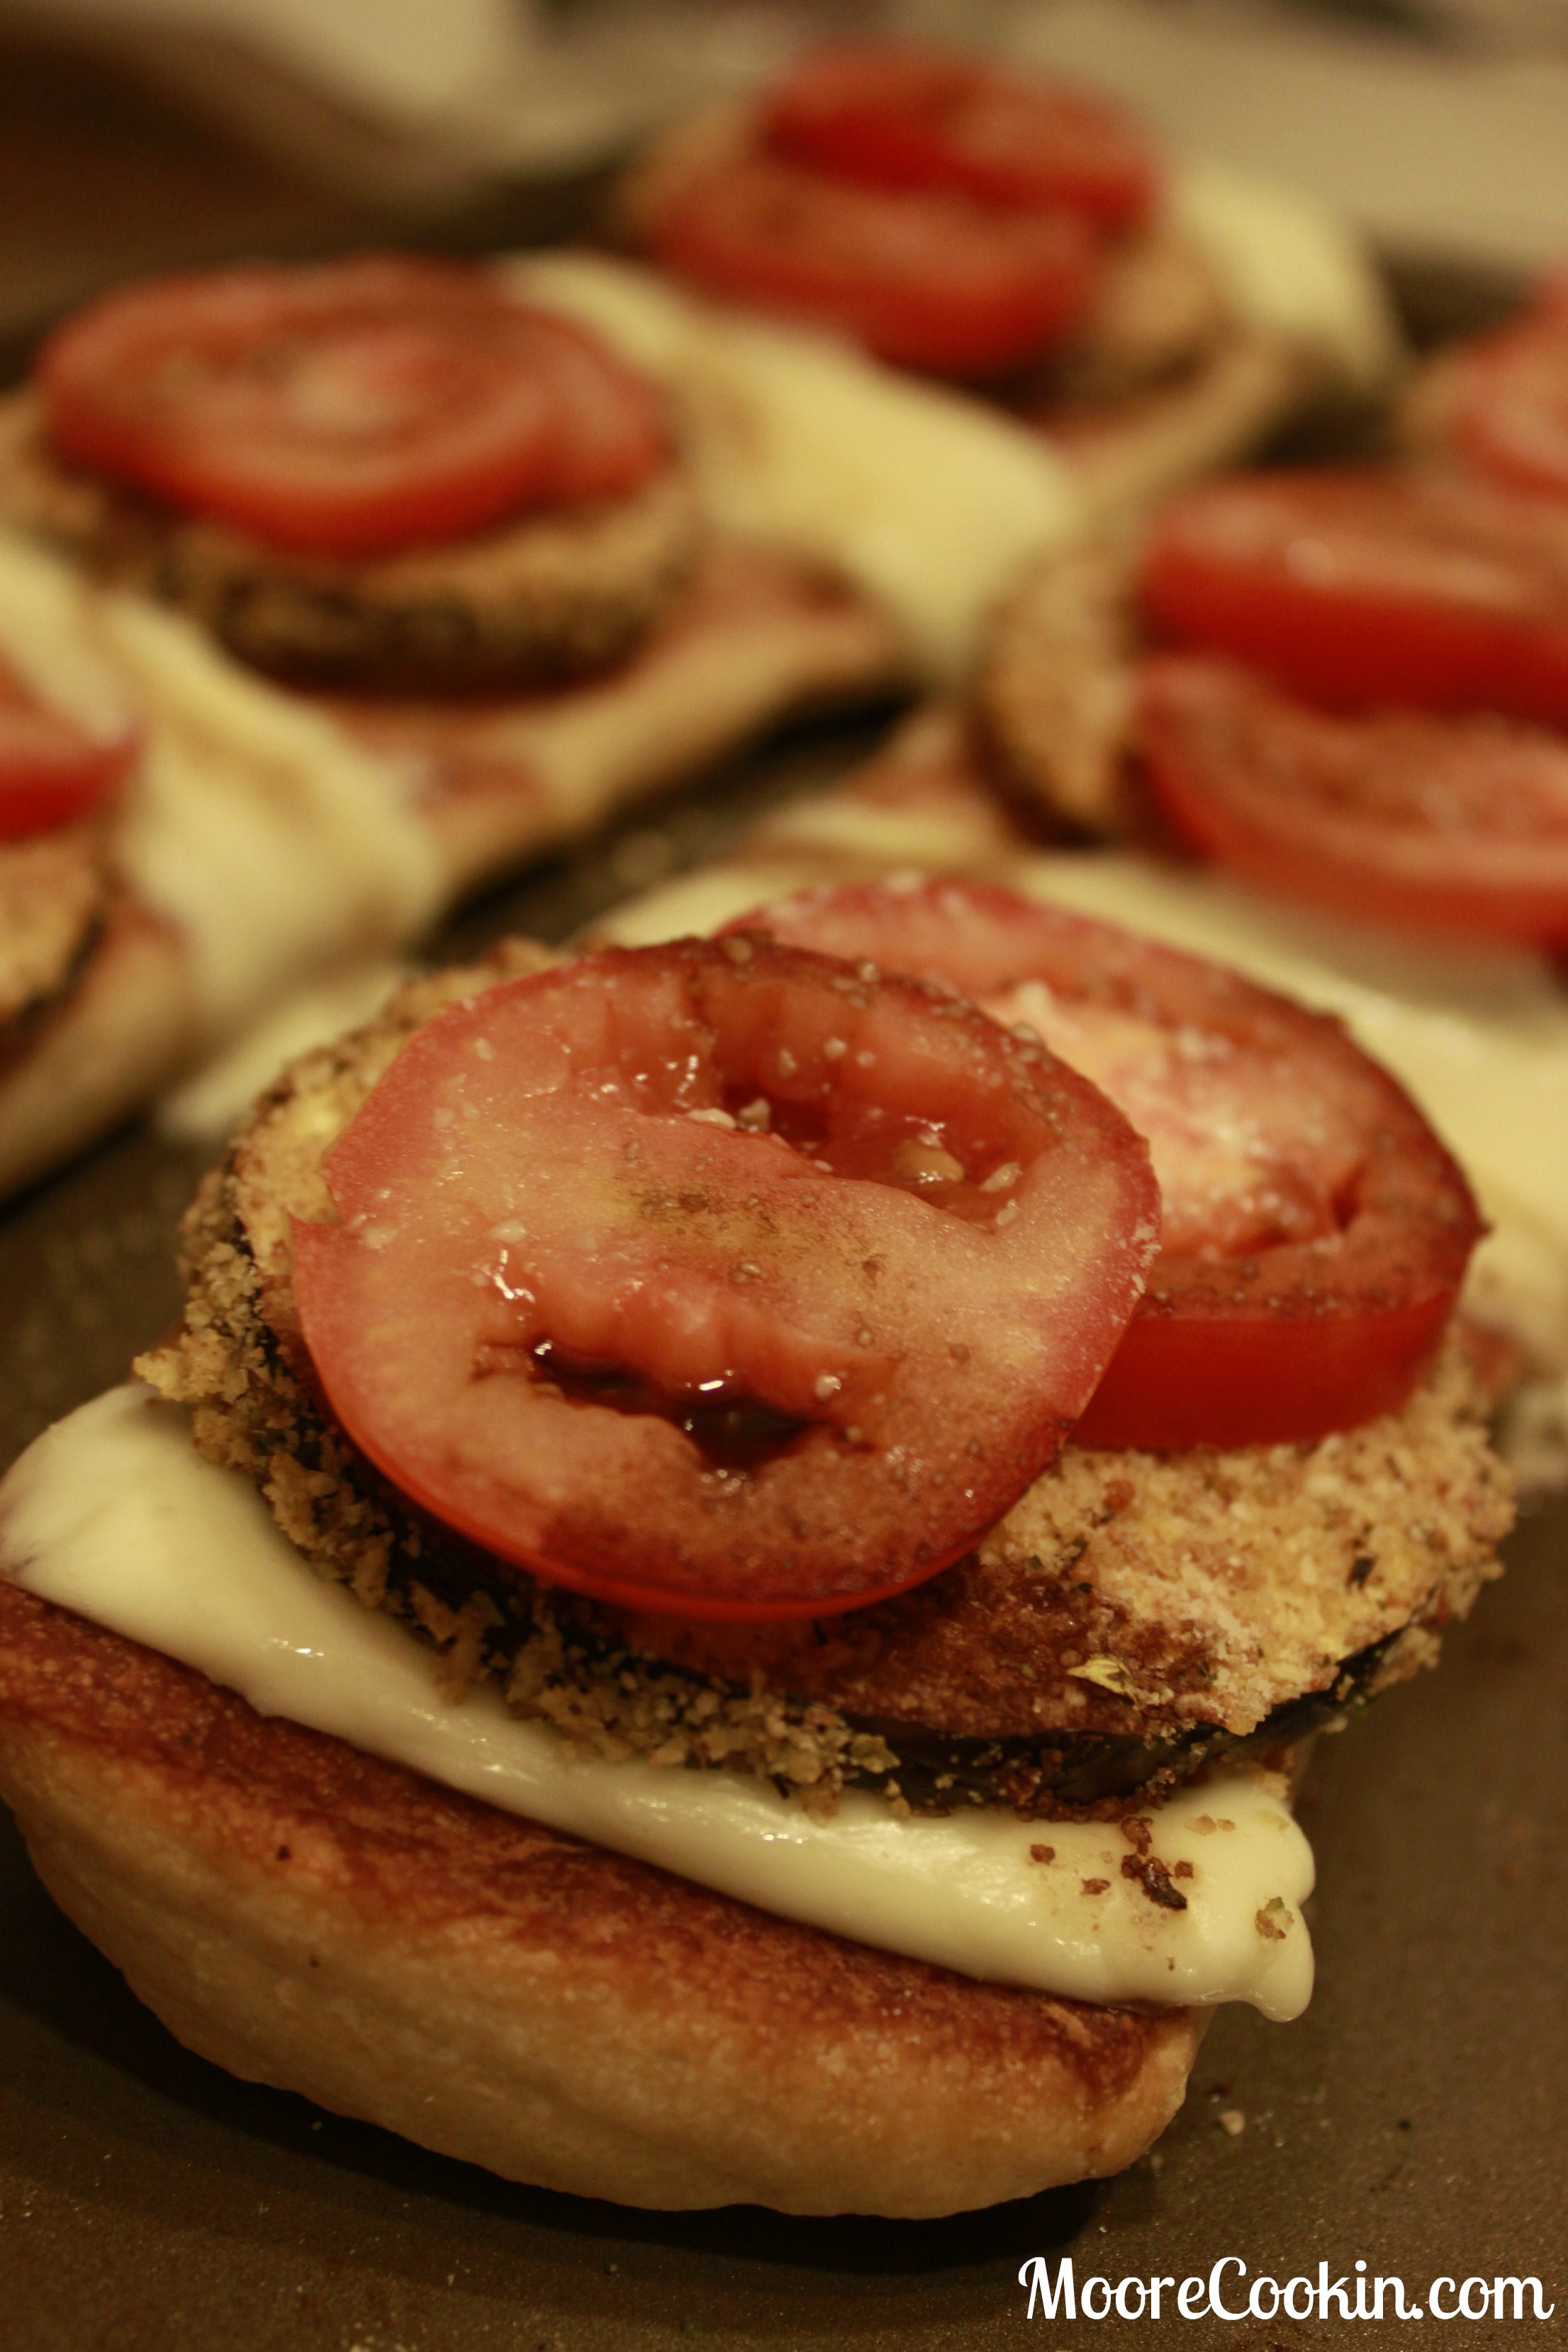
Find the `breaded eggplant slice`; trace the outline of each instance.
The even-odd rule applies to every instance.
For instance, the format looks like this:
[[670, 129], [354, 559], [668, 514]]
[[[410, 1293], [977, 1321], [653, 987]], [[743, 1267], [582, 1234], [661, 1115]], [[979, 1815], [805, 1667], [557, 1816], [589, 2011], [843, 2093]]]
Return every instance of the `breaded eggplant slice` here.
[[30, 1020], [70, 987], [104, 921], [110, 892], [100, 826], [86, 821], [20, 839], [0, 840], [0, 1053]]
[[33, 395], [23, 392], [0, 406], [0, 520], [61, 546], [102, 576], [142, 590], [195, 615], [240, 659], [300, 683], [451, 692], [558, 682], [611, 667], [667, 612], [690, 571], [701, 535], [695, 504], [680, 468], [670, 465], [626, 498], [531, 512], [479, 535], [373, 559], [343, 561], [289, 553], [201, 517], [188, 517], [66, 464], [47, 446]]
[[1133, 531], [1105, 531], [1050, 563], [1034, 566], [1021, 577], [999, 609], [972, 689], [974, 727], [997, 778], [1047, 828], [1078, 837], [1122, 839], [1138, 828], [1137, 803], [1129, 785], [1136, 658], [1141, 638], [1133, 593], [1139, 547]]
[[[1055, 406], [1114, 402], [1169, 383], [1194, 369], [1227, 339], [1234, 327], [1216, 275], [1197, 247], [1177, 231], [1158, 223], [1122, 237], [1107, 254], [1089, 310], [1028, 384], [1012, 387], [1018, 403], [1048, 423]], [[660, 134], [623, 172], [611, 193], [607, 225], [619, 242], [640, 253], [655, 248], [662, 217], [710, 172], [747, 153], [757, 142], [760, 109], [754, 101], [731, 101], [696, 111]]]
[[102, 917], [62, 987], [0, 1031], [0, 1199], [43, 1175], [132, 1111], [174, 1076], [199, 1042], [199, 1011], [186, 942], [178, 931], [117, 886], [107, 894]]
[[187, 1308], [182, 1334], [138, 1367], [165, 1396], [193, 1407], [197, 1446], [256, 1481], [285, 1531], [324, 1572], [347, 1580], [363, 1602], [407, 1615], [442, 1649], [450, 1683], [494, 1673], [516, 1706], [609, 1754], [738, 1765], [828, 1799], [848, 1780], [871, 1780], [919, 1806], [998, 1801], [1036, 1816], [1156, 1792], [1221, 1753], [1276, 1747], [1432, 1659], [1440, 1625], [1468, 1610], [1512, 1517], [1507, 1476], [1488, 1444], [1480, 1386], [1456, 1345], [1401, 1412], [1314, 1444], [1159, 1454], [1068, 1447], [973, 1554], [930, 1582], [883, 1604], [818, 1622], [734, 1628], [642, 1618], [537, 1585], [420, 1513], [357, 1453], [327, 1410], [303, 1343], [292, 1286], [289, 1218], [330, 1215], [321, 1158], [409, 1034], [441, 1004], [549, 956], [516, 941], [486, 964], [416, 982], [356, 1035], [301, 1058], [258, 1103], [194, 1205], [186, 1229]]

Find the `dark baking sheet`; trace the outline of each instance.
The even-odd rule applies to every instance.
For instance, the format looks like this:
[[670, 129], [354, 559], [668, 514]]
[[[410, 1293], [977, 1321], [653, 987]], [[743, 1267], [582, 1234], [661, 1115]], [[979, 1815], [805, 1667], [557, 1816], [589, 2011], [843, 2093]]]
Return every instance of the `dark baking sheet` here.
[[[1313, 1908], [1321, 1987], [1305, 2020], [1283, 2029], [1233, 2009], [1215, 2021], [1184, 2109], [1154, 2154], [1121, 2178], [943, 2223], [798, 2222], [745, 2209], [695, 2218], [640, 2214], [515, 2188], [286, 2096], [239, 2084], [180, 2050], [48, 1902], [0, 1811], [0, 2346], [4, 2352], [583, 2352], [682, 2344], [843, 2345], [970, 2352], [1025, 2340], [1060, 2349], [1111, 2334], [1265, 2348], [1324, 2332], [1313, 2324], [1026, 2320], [1018, 2267], [1032, 2254], [1070, 2252], [1080, 2277], [1202, 2273], [1228, 2254], [1274, 2276], [1396, 2273], [1424, 2307], [1432, 2277], [1537, 2273], [1551, 2305], [1568, 2288], [1568, 2028], [1563, 2012], [1568, 1904], [1568, 1507], [1529, 1519], [1510, 1547], [1510, 1574], [1447, 1643], [1442, 1672], [1388, 1697], [1344, 1737], [1321, 1742], [1301, 1804], [1321, 1874]], [[202, 1158], [136, 1129], [115, 1139], [0, 1216], [0, 1463], [60, 1412], [110, 1383], [176, 1312], [172, 1236]], [[655, 873], [711, 854], [761, 800], [843, 766], [870, 740], [869, 728], [798, 730], [708, 785], [467, 913], [441, 945], [460, 953], [513, 926], [558, 938]], [[1462, 328], [1496, 307], [1496, 285], [1426, 269], [1400, 287], [1419, 325]], [[466, 244], [537, 226], [562, 198], [522, 196], [432, 232]], [[1457, 2324], [1455, 2348], [1543, 2331], [1531, 2319]], [[286, 215], [301, 242], [351, 232], [308, 204]], [[250, 216], [210, 238], [244, 246], [256, 235]]]

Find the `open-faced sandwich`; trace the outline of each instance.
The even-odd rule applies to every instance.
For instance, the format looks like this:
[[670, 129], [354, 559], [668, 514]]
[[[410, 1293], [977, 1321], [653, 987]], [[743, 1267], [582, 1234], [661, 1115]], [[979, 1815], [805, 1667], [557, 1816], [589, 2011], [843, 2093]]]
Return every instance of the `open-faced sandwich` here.
[[191, 1212], [185, 1323], [142, 1374], [38, 1440], [0, 1494], [0, 1782], [50, 1888], [180, 2036], [219, 2062], [526, 2180], [641, 2204], [935, 2215], [1124, 2166], [1174, 2111], [1208, 2011], [1228, 1998], [1293, 2016], [1310, 1992], [1309, 1852], [1289, 1812], [1289, 1744], [1422, 1663], [1489, 1574], [1510, 1507], [1481, 1419], [1485, 1385], [1450, 1318], [1479, 1221], [1463, 1176], [1406, 1097], [1340, 1029], [1214, 966], [993, 888], [910, 882], [819, 893], [762, 909], [721, 938], [555, 959], [525, 944], [412, 986], [372, 1025], [298, 1062], [257, 1105]]
[[1303, 200], [1217, 169], [1171, 159], [1114, 103], [1008, 60], [887, 41], [814, 51], [758, 98], [675, 126], [630, 168], [620, 187], [616, 219], [625, 239], [698, 293], [844, 338], [892, 367], [968, 386], [1044, 434], [1064, 456], [1092, 511], [1135, 503], [1247, 452], [1283, 421], [1326, 399], [1373, 394], [1388, 376], [1395, 346], [1374, 278], [1351, 236]]
[[[85, 914], [85, 835], [72, 886], [50, 874], [61, 912], [48, 976], [5, 1011], [0, 1185], [21, 1181], [125, 1109], [195, 1041], [210, 1044], [321, 969], [401, 943], [458, 893], [685, 772], [801, 703], [889, 689], [909, 667], [896, 626], [841, 576], [788, 550], [722, 541], [699, 515], [664, 395], [583, 328], [474, 267], [376, 257], [301, 268], [252, 268], [149, 282], [104, 298], [55, 331], [0, 422], [0, 656], [42, 706], [92, 731], [112, 719], [121, 786], [92, 835], [91, 854], [133, 912], [117, 926]], [[50, 1031], [24, 1012], [47, 994]], [[128, 967], [127, 921], [143, 942]]]

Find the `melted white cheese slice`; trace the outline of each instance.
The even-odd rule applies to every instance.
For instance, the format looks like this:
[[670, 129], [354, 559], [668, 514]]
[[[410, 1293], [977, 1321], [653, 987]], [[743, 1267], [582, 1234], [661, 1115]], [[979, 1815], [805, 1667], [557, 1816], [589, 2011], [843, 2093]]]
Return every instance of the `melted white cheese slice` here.
[[140, 898], [179, 928], [189, 950], [199, 1024], [215, 1038], [264, 1009], [298, 979], [406, 940], [431, 916], [444, 894], [445, 877], [412, 799], [412, 773], [357, 743], [329, 715], [239, 667], [187, 619], [128, 593], [96, 589], [64, 560], [10, 533], [0, 532], [0, 650], [41, 695], [105, 735], [122, 731], [128, 719], [142, 729], [142, 754], [116, 815], [115, 858]]
[[0, 1484], [0, 1537], [5, 1572], [29, 1591], [198, 1669], [266, 1714], [281, 1714], [505, 1809], [641, 1859], [779, 1915], [968, 1974], [1094, 2001], [1250, 2002], [1272, 2019], [1298, 2015], [1310, 1994], [1313, 1959], [1300, 1906], [1313, 1882], [1311, 1853], [1273, 1777], [1240, 1769], [1215, 1775], [1153, 1812], [1153, 1852], [1169, 1866], [1190, 1864], [1182, 1912], [1155, 1904], [1120, 1867], [1131, 1850], [1113, 1826], [1023, 1822], [1010, 1814], [966, 1810], [945, 1819], [899, 1818], [875, 1795], [852, 1791], [830, 1820], [815, 1820], [762, 1781], [735, 1773], [578, 1759], [549, 1728], [513, 1718], [489, 1689], [451, 1704], [437, 1692], [431, 1657], [405, 1629], [316, 1576], [282, 1536], [249, 1483], [197, 1457], [184, 1417], [133, 1384], [101, 1396], [39, 1438]]
[[1237, 314], [1254, 326], [1311, 349], [1352, 389], [1373, 393], [1387, 379], [1398, 361], [1399, 339], [1384, 290], [1363, 241], [1349, 225], [1305, 194], [1208, 159], [1188, 159], [1173, 168], [1167, 200], [1167, 216], [1206, 257]]
[[343, 1035], [376, 1014], [397, 986], [412, 975], [411, 965], [376, 957], [289, 992], [267, 1013], [170, 1091], [156, 1105], [159, 1131], [179, 1141], [220, 1144], [258, 1096], [296, 1056]]
[[832, 563], [897, 617], [928, 675], [952, 678], [967, 667], [991, 608], [1026, 559], [1067, 543], [1084, 525], [1071, 468], [1037, 436], [977, 401], [889, 370], [845, 343], [726, 310], [689, 294], [647, 269], [595, 253], [560, 252], [517, 257], [500, 266], [521, 295], [573, 315], [672, 393], [699, 497], [717, 528]]
[[356, 742], [328, 715], [240, 667], [184, 618], [125, 594], [103, 598], [101, 633], [134, 690], [149, 731], [139, 776], [118, 835], [119, 861], [142, 897], [177, 921], [192, 947], [205, 1026], [219, 1036], [272, 1002], [279, 989], [311, 971], [406, 940], [437, 908], [446, 879], [413, 804], [413, 773]]

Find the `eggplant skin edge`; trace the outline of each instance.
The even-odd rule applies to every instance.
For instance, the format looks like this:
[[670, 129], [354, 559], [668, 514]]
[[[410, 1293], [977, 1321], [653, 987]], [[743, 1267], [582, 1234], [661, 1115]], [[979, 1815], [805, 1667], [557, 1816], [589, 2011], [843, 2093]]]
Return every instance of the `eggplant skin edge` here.
[[[1386, 1681], [1390, 1654], [1410, 1629], [1402, 1626], [1340, 1663], [1331, 1683], [1282, 1702], [1248, 1733], [1235, 1733], [1222, 1725], [1197, 1725], [1166, 1738], [1069, 1733], [1052, 1738], [948, 1738], [927, 1728], [882, 1719], [850, 1718], [853, 1729], [880, 1738], [897, 1758], [894, 1777], [900, 1795], [917, 1813], [946, 1813], [967, 1804], [1007, 1808], [1025, 1819], [1061, 1817], [1078, 1808], [1125, 1810], [1127, 1801], [1155, 1801], [1220, 1758], [1241, 1760], [1289, 1747], [1370, 1700]], [[863, 1784], [888, 1788], [888, 1775], [860, 1775]]]

